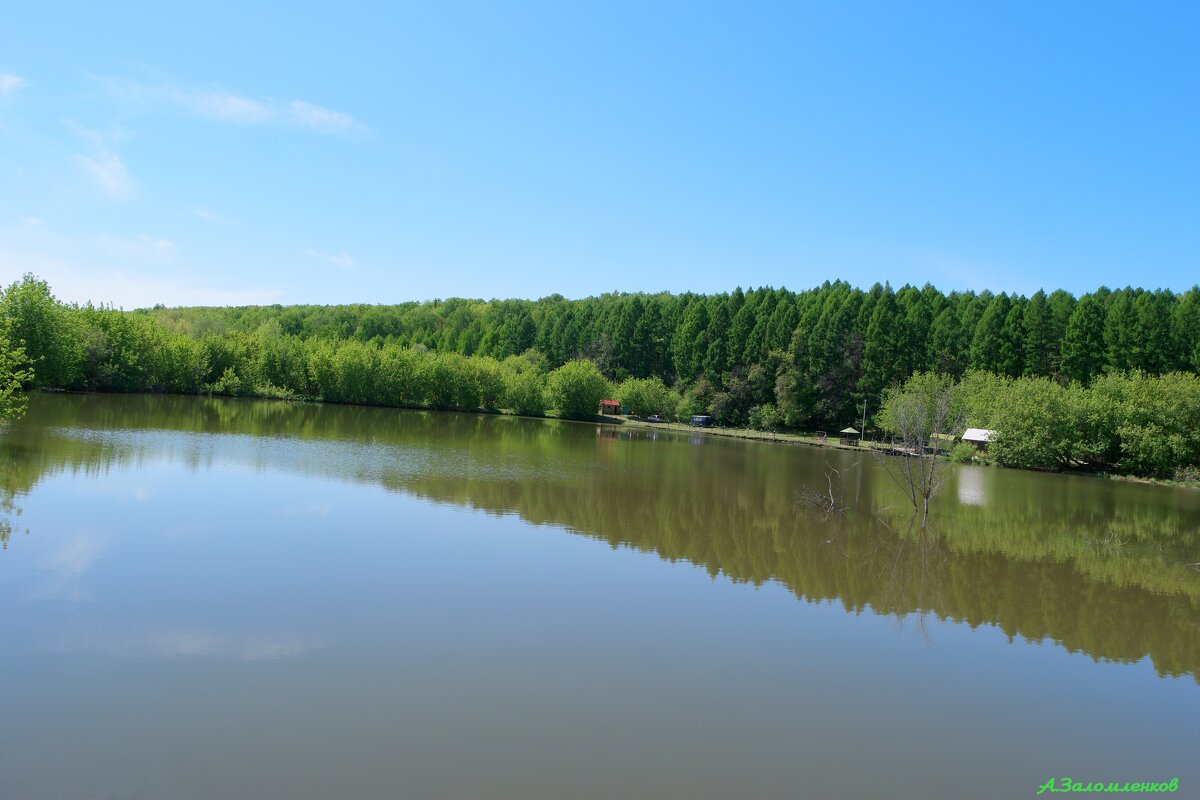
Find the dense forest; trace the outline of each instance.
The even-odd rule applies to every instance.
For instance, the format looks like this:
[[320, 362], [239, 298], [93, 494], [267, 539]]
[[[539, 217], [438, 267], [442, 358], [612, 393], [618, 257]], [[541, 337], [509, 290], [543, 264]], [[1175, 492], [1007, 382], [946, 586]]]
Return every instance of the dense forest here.
[[[708, 412], [722, 424], [791, 429], [838, 429], [861, 418], [865, 404], [871, 427], [890, 390], [921, 372], [1007, 392], [1057, 425], [1074, 414], [1060, 438], [1073, 441], [1108, 425], [1110, 438], [1078, 458], [1072, 447], [1059, 447], [1010, 462], [1021, 466], [1119, 468], [1162, 477], [1200, 462], [1200, 441], [1176, 427], [1200, 428], [1200, 411], [1192, 401], [1200, 364], [1200, 287], [1183, 292], [1104, 288], [1077, 298], [1063, 290], [1026, 296], [876, 285], [865, 291], [838, 281], [800, 292], [768, 288], [719, 294], [611, 294], [574, 301], [555, 295], [534, 301], [453, 299], [395, 305], [293, 306], [119, 310], [59, 303], [44, 282], [30, 275], [6, 289], [0, 307], [10, 341], [21, 344], [33, 370], [27, 385], [99, 391], [205, 393], [320, 399], [330, 402], [465, 409], [508, 409], [531, 414], [554, 410], [565, 416], [588, 416], [610, 391], [634, 411], [679, 416]], [[1143, 400], [1159, 410], [1137, 435], [1169, 451], [1151, 460], [1127, 457], [1119, 429], [1129, 421], [1063, 405], [1071, 387], [1088, 395], [1096, 381], [1108, 381], [1110, 396], [1123, 379], [1136, 388], [1121, 391], [1132, 414]], [[991, 426], [1004, 410], [979, 393], [972, 424]]]

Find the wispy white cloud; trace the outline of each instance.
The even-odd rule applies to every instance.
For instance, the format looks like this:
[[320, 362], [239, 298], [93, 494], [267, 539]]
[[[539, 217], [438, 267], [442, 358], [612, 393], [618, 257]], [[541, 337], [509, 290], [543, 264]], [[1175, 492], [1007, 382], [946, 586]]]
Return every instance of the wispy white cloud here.
[[90, 156], [80, 154], [75, 156], [76, 163], [80, 165], [101, 190], [114, 199], [126, 199], [136, 194], [136, 184], [120, 156], [111, 151], [102, 150]]
[[100, 130], [88, 128], [69, 119], [64, 122], [65, 127], [85, 144], [85, 152], [72, 156], [75, 162], [102, 192], [114, 199], [125, 200], [137, 193], [137, 185], [121, 157], [113, 147], [130, 138], [129, 132], [122, 129]]
[[13, 73], [5, 72], [0, 72], [0, 97], [6, 97], [11, 95], [22, 89], [29, 87], [31, 85], [27, 80], [20, 76]]
[[340, 253], [334, 254], [310, 248], [306, 248], [301, 251], [303, 254], [312, 258], [323, 260], [341, 268], [350, 268], [354, 266], [354, 260], [347, 252], [343, 251]]
[[132, 238], [102, 234], [89, 239], [99, 251], [124, 261], [135, 260], [155, 260], [167, 258], [173, 255], [175, 248], [174, 242], [164, 238], [151, 236], [144, 234]]
[[118, 102], [147, 111], [159, 108], [170, 108], [198, 118], [216, 122], [250, 125], [278, 124], [295, 126], [329, 134], [342, 134], [366, 131], [366, 126], [347, 113], [300, 100], [283, 103], [266, 99], [256, 99], [220, 89], [198, 89], [175, 85], [147, 85], [116, 78], [107, 77], [98, 79]]
[[229, 220], [223, 216], [204, 208], [197, 208], [193, 210], [197, 217], [214, 224], [221, 225], [228, 224]]
[[269, 105], [236, 94], [213, 89], [205, 90], [191, 90], [171, 85], [146, 85], [117, 78], [104, 77], [98, 79], [112, 97], [122, 104], [143, 111], [164, 107], [172, 108], [194, 116], [215, 121], [249, 124], [259, 124], [271, 120], [276, 113]]
[[34, 228], [43, 224], [44, 221], [40, 218], [27, 216], [18, 216], [17, 219], [21, 228], [26, 229]]
[[351, 115], [301, 101], [293, 101], [289, 106], [292, 119], [300, 125], [324, 132], [331, 133], [340, 133], [347, 132], [355, 128], [358, 124]]
[[234, 94], [216, 91], [190, 92], [174, 87], [167, 89], [168, 93], [177, 103], [197, 116], [214, 121], [247, 124], [259, 124], [271, 121], [276, 118], [278, 112], [268, 104]]

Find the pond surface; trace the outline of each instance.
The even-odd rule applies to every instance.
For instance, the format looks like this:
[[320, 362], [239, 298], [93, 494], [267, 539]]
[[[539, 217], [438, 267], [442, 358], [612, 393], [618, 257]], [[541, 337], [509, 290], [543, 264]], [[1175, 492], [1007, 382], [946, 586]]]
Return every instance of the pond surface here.
[[[26, 418], [0, 436], [4, 548], [0, 553], [0, 732], [0, 798], [841, 798], [1030, 798], [1049, 778], [1129, 782], [1180, 780], [1180, 797], [1200, 797], [1200, 491], [964, 466], [949, 476], [927, 532], [910, 526], [901, 494], [879, 465], [850, 453], [580, 424], [486, 416], [179, 397], [37, 395]], [[851, 510], [828, 516], [800, 500], [805, 488], [830, 488]]]

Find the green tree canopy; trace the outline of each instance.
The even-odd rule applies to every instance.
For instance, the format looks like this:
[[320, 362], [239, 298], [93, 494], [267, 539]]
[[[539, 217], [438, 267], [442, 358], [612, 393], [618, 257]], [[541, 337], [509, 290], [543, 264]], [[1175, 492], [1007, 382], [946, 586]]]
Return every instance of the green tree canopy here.
[[578, 419], [587, 419], [596, 416], [600, 401], [609, 394], [611, 386], [594, 362], [580, 359], [568, 362], [550, 374], [548, 382], [547, 401], [564, 417]]

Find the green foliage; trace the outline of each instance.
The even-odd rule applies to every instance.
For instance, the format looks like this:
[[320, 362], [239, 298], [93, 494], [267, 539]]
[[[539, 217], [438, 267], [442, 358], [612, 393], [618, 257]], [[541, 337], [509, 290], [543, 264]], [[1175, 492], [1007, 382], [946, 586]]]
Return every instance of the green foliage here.
[[774, 405], [762, 404], [752, 407], [748, 414], [748, 424], [751, 429], [775, 432], [783, 426], [783, 416]]
[[422, 403], [434, 408], [445, 409], [478, 409], [478, 393], [472, 383], [468, 374], [468, 359], [460, 355], [452, 353], [434, 353], [423, 359], [420, 374], [425, 393]]
[[1126, 474], [1169, 478], [1179, 466], [1200, 463], [1200, 378], [1193, 374], [1177, 373], [1155, 376], [1138, 371], [1112, 373], [1099, 377], [1088, 387], [1075, 383], [1065, 387], [1045, 378], [1002, 379], [988, 373], [970, 372], [956, 389], [967, 411], [968, 425], [996, 430], [996, 437], [989, 443], [989, 455], [1005, 466], [1045, 469], [1080, 467], [1115, 470]]
[[1120, 457], [1115, 466], [1121, 472], [1165, 478], [1171, 477], [1177, 467], [1200, 464], [1200, 377], [1179, 372], [1157, 377], [1135, 372], [1130, 374], [1109, 376], [1097, 388], [1117, 410], [1116, 431], [1119, 441]]
[[625, 380], [616, 390], [616, 399], [633, 414], [643, 416], [658, 414], [667, 418], [673, 418], [677, 403], [677, 397], [658, 377], [641, 379], [633, 378]]
[[499, 408], [506, 392], [506, 376], [504, 370], [496, 361], [486, 358], [474, 358], [469, 361], [469, 379], [478, 399], [478, 407], [491, 410]]
[[1044, 292], [1040, 290], [1030, 298], [1024, 310], [1023, 320], [1024, 334], [1024, 375], [1051, 377], [1057, 373], [1059, 364], [1059, 341], [1054, 314]]
[[707, 415], [715, 394], [712, 384], [705, 378], [701, 377], [694, 384], [687, 388], [679, 398], [676, 408], [678, 418], [687, 419], [694, 415]]
[[282, 400], [296, 400], [301, 399], [295, 392], [284, 387], [278, 387], [268, 383], [258, 384], [255, 390], [255, 395], [262, 398]]
[[963, 442], [959, 441], [950, 450], [947, 457], [952, 461], [958, 463], [968, 463], [975, 459], [978, 452], [977, 448], [969, 442]]
[[22, 388], [33, 379], [33, 374], [22, 346], [13, 340], [8, 321], [0, 321], [0, 422], [16, 419], [24, 413], [26, 406], [26, 398]]
[[873, 309], [865, 335], [863, 374], [860, 388], [869, 396], [876, 396], [885, 389], [905, 377], [902, 371], [902, 344], [897, 337], [901, 327], [898, 318], [900, 314], [891, 287], [886, 287]]
[[232, 367], [228, 367], [216, 381], [208, 385], [207, 389], [209, 393], [230, 396], [239, 396], [243, 394], [244, 389], [242, 381]]
[[721, 426], [735, 426], [742, 422], [742, 416], [735, 400], [729, 392], [721, 391], [715, 393], [706, 410], [708, 415], [713, 417], [714, 421]]
[[79, 378], [79, 371], [83, 357], [83, 343], [75, 328], [75, 319], [70, 310], [55, 299], [47, 283], [27, 273], [21, 281], [15, 282], [5, 289], [0, 300], [0, 312], [9, 327], [8, 334], [14, 342], [22, 344], [33, 373], [26, 378], [27, 382], [46, 387], [74, 387]]
[[1011, 380], [992, 373], [976, 370], [968, 372], [958, 384], [957, 394], [966, 410], [967, 426], [992, 429], [1004, 402], [1004, 395], [1011, 384]]
[[984, 310], [975, 329], [970, 348], [970, 358], [971, 366], [978, 370], [1004, 375], [1005, 359], [1005, 321], [1011, 309], [1011, 305], [1008, 296], [1003, 293], [991, 299]]
[[920, 419], [916, 421], [920, 440], [928, 440], [933, 434], [945, 434], [960, 435], [962, 431], [946, 424], [966, 418], [966, 402], [962, 393], [955, 390], [953, 376], [928, 372], [917, 372], [904, 385], [886, 392], [884, 402], [877, 418], [878, 423], [882, 429], [894, 434], [900, 432], [903, 426], [900, 420], [906, 407], [920, 409]]
[[993, 423], [996, 433], [988, 446], [989, 453], [1002, 465], [1031, 468], [1059, 468], [1070, 464], [1074, 431], [1066, 400], [1066, 391], [1059, 385], [1048, 379], [1038, 377], [1015, 380], [1008, 384], [1003, 400], [996, 410]]
[[[839, 428], [860, 418], [864, 400], [873, 414], [888, 387], [928, 380], [927, 371], [960, 379], [954, 394], [975, 427], [1022, 430], [1025, 441], [1002, 440], [997, 451], [1009, 464], [1117, 470], [1167, 476], [1177, 466], [1195, 464], [1190, 380], [1200, 365], [1200, 286], [1184, 293], [1102, 288], [1077, 300], [1063, 291], [1025, 296], [960, 293], [943, 295], [931, 286], [860, 290], [840, 281], [798, 292], [766, 287], [716, 295], [612, 294], [572, 301], [555, 295], [535, 301], [454, 299], [390, 305], [154, 309], [134, 312], [59, 303], [44, 282], [29, 274], [2, 292], [0, 312], [13, 346], [23, 343], [31, 370], [17, 370], [23, 386], [127, 392], [213, 393], [322, 399], [328, 402], [470, 410], [508, 408], [532, 415], [566, 403], [565, 414], [590, 418], [600, 397], [613, 391], [595, 377], [620, 379], [619, 399], [637, 414], [712, 415], [722, 424]], [[1052, 407], [1070, 421], [1067, 438], [1049, 416]], [[582, 359], [590, 362], [586, 381], [575, 364]], [[1058, 385], [1022, 383], [1033, 378], [1050, 379]]]
[[1104, 338], [1105, 311], [1101, 301], [1093, 296], [1085, 296], [1077, 305], [1070, 317], [1061, 346], [1062, 368], [1065, 376], [1085, 384], [1103, 371], [1106, 352]]
[[604, 399], [610, 392], [609, 382], [593, 362], [585, 360], [575, 360], [567, 363], [550, 374], [548, 383], [547, 400], [563, 417], [578, 419], [590, 419], [597, 414], [600, 400]]
[[[390, 306], [279, 306], [228, 309], [155, 309], [147, 314], [170, 331], [205, 340], [211, 362], [207, 381], [215, 381], [229, 364], [215, 358], [209, 339], [246, 335], [257, 355], [261, 330], [305, 341], [353, 340], [374, 345], [509, 360], [534, 349], [543, 373], [579, 357], [592, 360], [608, 378], [658, 377], [683, 397], [702, 379], [708, 384], [688, 405], [701, 414], [715, 401], [729, 419], [745, 420], [752, 406], [775, 402], [790, 427], [826, 426], [857, 418], [864, 398], [873, 410], [882, 391], [925, 369], [960, 377], [972, 369], [1008, 377], [1035, 376], [1087, 383], [1105, 372], [1136, 367], [1152, 374], [1200, 367], [1200, 288], [1184, 293], [1100, 289], [1077, 300], [1064, 291], [1023, 296], [939, 292], [931, 286], [859, 289], [834, 281], [799, 293], [767, 287], [716, 295], [614, 294], [569, 301], [556, 294], [536, 301], [455, 299]], [[286, 352], [266, 352], [258, 362], [235, 365], [242, 382], [251, 386], [266, 379], [314, 396], [317, 390], [278, 374], [256, 375], [255, 370], [287, 371]]]
[[508, 372], [506, 379], [507, 388], [504, 402], [506, 407], [520, 414], [526, 415], [541, 416], [547, 407], [545, 380], [544, 376], [533, 369], [521, 372], [513, 371]]

